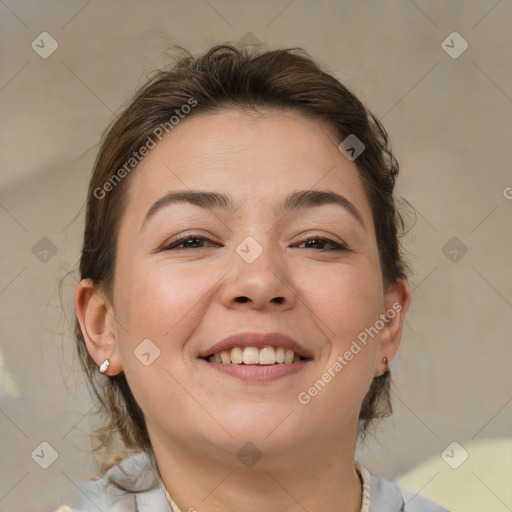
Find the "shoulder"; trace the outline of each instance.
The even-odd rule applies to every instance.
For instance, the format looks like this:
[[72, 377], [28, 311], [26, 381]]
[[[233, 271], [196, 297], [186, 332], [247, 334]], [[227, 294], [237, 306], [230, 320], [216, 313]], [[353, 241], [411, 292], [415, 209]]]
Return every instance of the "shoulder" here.
[[[171, 512], [153, 459], [145, 453], [141, 452], [127, 458], [118, 465], [111, 468], [101, 479], [87, 482], [80, 486], [80, 491], [71, 508], [66, 506], [59, 508], [56, 512], [85, 512], [101, 510], [107, 512]], [[356, 461], [356, 466], [363, 481], [363, 504], [361, 512], [448, 512], [447, 510], [420, 495], [405, 489], [395, 482], [369, 473], [364, 467]]]
[[422, 496], [416, 493], [407, 490], [402, 487], [398, 483], [388, 479], [371, 474], [360, 464], [356, 461], [356, 466], [363, 480], [363, 506], [360, 512], [449, 512], [444, 508]]
[[153, 459], [143, 451], [126, 458], [119, 464], [109, 469], [102, 478], [92, 481], [87, 481], [80, 485], [79, 491], [70, 507], [62, 507], [55, 512], [89, 512], [101, 510], [105, 512], [171, 512], [160, 480]]

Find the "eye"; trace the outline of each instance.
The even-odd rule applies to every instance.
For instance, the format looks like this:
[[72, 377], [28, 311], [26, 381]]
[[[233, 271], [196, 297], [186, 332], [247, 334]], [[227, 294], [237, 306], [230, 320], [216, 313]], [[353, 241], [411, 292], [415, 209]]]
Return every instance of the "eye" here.
[[[211, 246], [220, 245], [205, 237], [201, 236], [184, 235], [166, 244], [162, 248], [162, 250], [178, 250], [197, 249], [204, 248], [206, 243]], [[311, 237], [311, 238], [304, 240], [297, 245], [299, 248], [304, 245], [304, 248], [315, 249], [323, 251], [351, 251], [345, 246], [328, 238], [322, 237]]]
[[[332, 240], [327, 238], [321, 237], [313, 237], [303, 241], [297, 246], [299, 247], [305, 244], [309, 245], [303, 248], [308, 248], [319, 249], [323, 251], [327, 251], [331, 250], [338, 251], [351, 251], [347, 247]], [[324, 248], [325, 245], [330, 246], [330, 248]], [[321, 245], [323, 247], [317, 247]]]
[[204, 243], [209, 243], [213, 245], [219, 245], [205, 237], [197, 236], [185, 235], [168, 243], [162, 247], [162, 250], [175, 250], [198, 249], [203, 247], [199, 246]]

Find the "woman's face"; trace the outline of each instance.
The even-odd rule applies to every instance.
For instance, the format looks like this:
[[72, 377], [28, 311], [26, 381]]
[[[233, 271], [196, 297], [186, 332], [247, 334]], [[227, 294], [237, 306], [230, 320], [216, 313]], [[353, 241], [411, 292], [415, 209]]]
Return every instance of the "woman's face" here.
[[[249, 442], [268, 454], [340, 440], [340, 436], [355, 437], [360, 406], [374, 376], [383, 372], [382, 357], [395, 352], [383, 352], [388, 324], [382, 315], [393, 306], [392, 296], [384, 294], [372, 213], [355, 165], [339, 151], [334, 136], [325, 125], [293, 112], [271, 111], [259, 115], [234, 110], [186, 118], [148, 154], [131, 176], [126, 210], [121, 218], [113, 293], [113, 313], [116, 319], [117, 358], [145, 415], [153, 444], [189, 446], [215, 456], [231, 456]], [[295, 340], [304, 359], [297, 363], [243, 365], [207, 361], [221, 339], [242, 333], [281, 333]], [[262, 342], [278, 350], [259, 350], [259, 342], [236, 338], [225, 346], [224, 358], [259, 358], [268, 363], [280, 357], [287, 344], [277, 337]], [[202, 206], [189, 201], [173, 201], [170, 195], [177, 192], [218, 194], [228, 201], [205, 201]], [[322, 191], [318, 201], [308, 200], [305, 191]]]

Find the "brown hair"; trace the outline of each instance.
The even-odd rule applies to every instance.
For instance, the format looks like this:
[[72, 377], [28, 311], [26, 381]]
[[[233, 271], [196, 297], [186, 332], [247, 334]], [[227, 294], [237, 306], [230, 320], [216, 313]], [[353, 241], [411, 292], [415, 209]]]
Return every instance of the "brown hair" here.
[[[384, 287], [407, 275], [399, 240], [399, 230], [403, 231], [402, 219], [396, 208], [393, 192], [399, 166], [389, 147], [387, 133], [381, 124], [345, 86], [325, 72], [300, 49], [268, 51], [261, 53], [220, 44], [198, 57], [187, 55], [170, 70], [160, 70], [136, 94], [133, 100], [105, 132], [89, 186], [83, 247], [80, 263], [81, 279], [89, 278], [111, 298], [116, 256], [116, 243], [120, 220], [126, 206], [127, 189], [131, 170], [136, 167], [143, 147], [153, 147], [161, 137], [162, 129], [169, 133], [175, 125], [175, 118], [228, 108], [242, 108], [251, 111], [268, 108], [293, 109], [305, 115], [329, 123], [341, 141], [353, 134], [366, 146], [355, 162], [372, 209]], [[108, 378], [98, 378], [97, 367], [87, 350], [80, 327], [77, 321], [75, 329], [79, 358], [98, 401], [103, 420], [95, 432], [102, 458], [98, 471], [103, 474], [110, 465], [106, 463], [120, 440], [123, 452], [143, 450], [152, 453], [144, 416], [129, 387], [124, 373]], [[371, 420], [391, 414], [390, 389], [390, 374], [374, 378], [360, 410], [360, 434], [364, 435]]]

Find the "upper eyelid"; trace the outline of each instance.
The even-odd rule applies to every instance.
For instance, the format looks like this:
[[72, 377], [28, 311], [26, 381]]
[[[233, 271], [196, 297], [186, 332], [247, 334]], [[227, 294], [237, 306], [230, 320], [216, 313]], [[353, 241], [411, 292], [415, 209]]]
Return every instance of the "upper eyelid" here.
[[184, 235], [179, 235], [174, 238], [169, 239], [164, 242], [162, 246], [164, 247], [175, 244], [184, 242], [191, 239], [198, 239], [207, 241], [212, 243], [219, 244], [212, 239], [212, 238], [205, 235], [195, 234], [182, 234]]
[[342, 250], [348, 252], [354, 251], [344, 242], [339, 242], [328, 237], [322, 236], [312, 236], [307, 238], [306, 238], [295, 243], [295, 245], [300, 245], [307, 242], [318, 240], [324, 243], [330, 244], [335, 246], [335, 250]]
[[[160, 247], [163, 249], [177, 244], [178, 245], [190, 239], [197, 239], [206, 241], [213, 244], [219, 245], [219, 242], [217, 242], [210, 237], [200, 234], [194, 233], [178, 235], [174, 240], [172, 239], [167, 241]], [[295, 245], [299, 245], [311, 241], [318, 240], [335, 245], [348, 251], [352, 251], [344, 241], [338, 241], [328, 236], [324, 235], [313, 234], [311, 235], [307, 235], [295, 242]]]
[[[171, 243], [185, 240], [193, 238], [205, 239], [205, 240], [217, 243], [212, 238], [216, 237], [212, 237], [198, 233], [189, 233], [185, 232], [187, 233], [180, 234], [166, 240], [164, 243]], [[331, 241], [339, 244], [346, 245], [344, 241], [338, 241], [333, 238], [338, 238], [333, 235], [315, 234], [309, 234], [301, 237], [298, 241], [299, 243], [313, 239], [323, 239]]]

